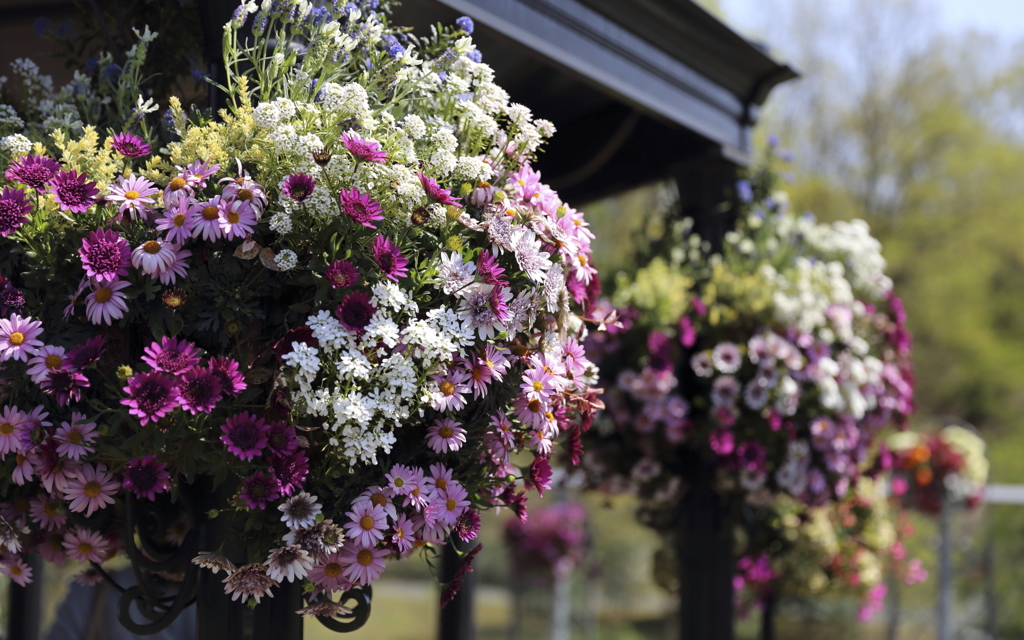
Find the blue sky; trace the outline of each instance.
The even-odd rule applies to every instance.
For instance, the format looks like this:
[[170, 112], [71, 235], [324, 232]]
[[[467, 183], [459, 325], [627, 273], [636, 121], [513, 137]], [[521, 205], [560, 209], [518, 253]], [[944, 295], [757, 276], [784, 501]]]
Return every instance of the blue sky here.
[[[921, 4], [926, 7], [934, 7], [938, 24], [944, 29], [952, 33], [960, 32], [973, 28], [980, 31], [996, 34], [1007, 42], [1024, 40], [1024, 0], [921, 0]], [[756, 31], [762, 14], [758, 6], [763, 5], [763, 0], [720, 0], [721, 5], [726, 14], [728, 22], [742, 32]], [[838, 0], [818, 0], [822, 2], [834, 2]]]

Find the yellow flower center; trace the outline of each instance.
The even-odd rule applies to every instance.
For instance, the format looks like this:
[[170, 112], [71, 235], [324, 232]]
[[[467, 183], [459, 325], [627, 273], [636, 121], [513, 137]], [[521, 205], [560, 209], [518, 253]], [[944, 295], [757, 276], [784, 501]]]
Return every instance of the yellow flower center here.
[[441, 490], [447, 490], [448, 487], [446, 479], [442, 478], [435, 478], [435, 487]]
[[161, 246], [159, 242], [154, 240], [151, 240], [144, 243], [143, 248], [144, 251], [149, 254], [154, 255], [160, 252]]
[[124, 197], [129, 200], [134, 200], [140, 198], [140, 193], [135, 190], [130, 190], [124, 193]]
[[94, 292], [94, 297], [97, 302], [101, 304], [108, 302], [112, 296], [112, 291], [107, 287], [103, 287]]
[[393, 479], [393, 483], [396, 488], [401, 488], [405, 485], [404, 479], [400, 477], [397, 477]]
[[583, 267], [587, 266], [588, 261], [586, 256], [582, 254], [578, 255], [578, 259], [580, 263]]
[[362, 549], [357, 555], [357, 562], [362, 566], [367, 567], [373, 562], [374, 556], [373, 552], [369, 549]]
[[82, 433], [76, 430], [72, 430], [68, 435], [68, 439], [69, 443], [74, 444], [79, 444], [83, 442], [83, 438]]
[[186, 180], [180, 177], [174, 177], [170, 182], [168, 186], [172, 191], [176, 191], [182, 189], [187, 185]]
[[538, 399], [533, 399], [528, 403], [527, 408], [532, 412], [538, 413], [541, 409], [541, 403]]
[[76, 547], [79, 553], [84, 556], [90, 556], [93, 552], [93, 547], [90, 543], [86, 542], [80, 542]]
[[51, 502], [47, 502], [43, 508], [45, 514], [49, 516], [53, 516], [57, 514], [56, 504]]
[[25, 339], [25, 335], [20, 332], [13, 332], [9, 337], [9, 343], [14, 346], [19, 346], [24, 343]]
[[386, 506], [386, 496], [382, 493], [377, 492], [371, 495], [371, 503], [377, 506]]
[[8, 570], [11, 574], [15, 576], [19, 576], [22, 574], [22, 570], [20, 566], [16, 564], [8, 565]]
[[83, 494], [90, 498], [95, 498], [99, 496], [101, 492], [101, 487], [99, 483], [95, 481], [92, 481], [85, 484], [83, 488]]
[[445, 504], [447, 510], [452, 511], [456, 510], [457, 506], [457, 501], [453, 498], [448, 498]]
[[16, 462], [16, 466], [20, 466], [24, 463], [25, 459], [26, 459], [24, 455], [19, 453], [15, 455]]
[[233, 211], [229, 211], [226, 216], [229, 223], [233, 224], [237, 224], [240, 220], [240, 216], [237, 212]]
[[398, 528], [395, 535], [400, 539], [404, 539], [404, 529], [400, 528]]
[[478, 368], [474, 368], [472, 371], [472, 376], [474, 380], [479, 381], [482, 379], [483, 374], [483, 370]]
[[451, 427], [446, 425], [439, 428], [438, 433], [439, 436], [444, 439], [448, 439], [452, 437], [454, 433]]
[[363, 530], [368, 531], [374, 529], [375, 523], [375, 519], [369, 516], [363, 516], [358, 523]]
[[439, 383], [439, 389], [441, 393], [447, 396], [453, 395], [455, 391], [455, 385], [451, 382], [446, 380]]
[[240, 189], [236, 195], [237, 199], [245, 201], [251, 201], [253, 197], [252, 191], [245, 189]]
[[324, 575], [329, 578], [335, 578], [341, 574], [341, 566], [337, 563], [333, 562], [326, 565], [323, 570]]
[[532, 388], [537, 392], [541, 392], [544, 388], [544, 386], [542, 382], [538, 381], [534, 381], [532, 384]]
[[492, 185], [488, 182], [486, 181], [482, 181], [478, 183], [477, 187], [480, 188], [488, 188]]
[[419, 548], [426, 546], [427, 542], [423, 540], [416, 540], [412, 543], [414, 547]]
[[0, 435], [9, 435], [13, 434], [14, 430], [14, 426], [7, 422], [0, 424]]
[[60, 368], [63, 363], [61, 355], [52, 354], [45, 357], [44, 363], [47, 368], [51, 370], [56, 370]]
[[210, 205], [203, 208], [202, 212], [202, 216], [205, 220], [210, 221], [214, 220], [218, 218], [218, 210], [216, 206]]
[[175, 227], [183, 227], [186, 221], [186, 217], [183, 213], [178, 213], [173, 217], [172, 221]]

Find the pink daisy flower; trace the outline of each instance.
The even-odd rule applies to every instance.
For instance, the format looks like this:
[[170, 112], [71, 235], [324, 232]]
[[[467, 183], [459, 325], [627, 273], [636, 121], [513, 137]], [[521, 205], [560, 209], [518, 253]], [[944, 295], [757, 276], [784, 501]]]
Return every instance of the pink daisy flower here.
[[30, 500], [26, 497], [18, 497], [9, 502], [0, 503], [0, 514], [4, 519], [15, 527], [19, 528], [27, 526], [29, 521], [30, 505]]
[[35, 469], [32, 457], [21, 453], [15, 453], [15, 466], [12, 472], [12, 479], [18, 486], [23, 486], [34, 478], [35, 474]]
[[54, 531], [63, 527], [67, 519], [67, 514], [62, 504], [58, 501], [45, 494], [38, 494], [31, 499], [30, 513], [32, 520], [48, 531]]
[[65, 406], [72, 400], [81, 401], [81, 389], [90, 387], [90, 382], [84, 375], [72, 369], [65, 368], [49, 372], [40, 387], [43, 393], [54, 396], [59, 406]]
[[340, 551], [340, 559], [343, 569], [343, 576], [355, 584], [364, 586], [379, 578], [385, 568], [384, 558], [389, 555], [389, 551], [373, 548], [359, 548], [349, 543]]
[[388, 488], [396, 495], [407, 495], [412, 491], [414, 484], [415, 468], [400, 464], [395, 464], [385, 476], [389, 483]]
[[526, 426], [533, 428], [542, 428], [547, 425], [548, 421], [547, 414], [549, 411], [549, 406], [541, 400], [537, 399], [528, 399], [522, 395], [518, 395], [513, 404], [515, 411], [516, 418]]
[[56, 433], [55, 437], [60, 443], [57, 449], [58, 453], [74, 460], [79, 460], [82, 456], [95, 452], [94, 448], [88, 445], [98, 436], [96, 423], [85, 423], [86, 415], [76, 412], [72, 412], [72, 422], [62, 422]]
[[243, 238], [252, 233], [257, 222], [257, 217], [250, 202], [240, 199], [226, 200], [222, 198], [218, 205], [219, 213], [219, 225], [223, 235], [226, 239]]
[[37, 550], [44, 560], [58, 567], [64, 566], [68, 558], [63, 543], [65, 534], [61, 531], [55, 531], [44, 535], [43, 539], [37, 544]]
[[352, 511], [345, 513], [351, 521], [344, 525], [344, 531], [350, 543], [360, 547], [373, 547], [384, 538], [383, 533], [387, 528], [387, 515], [382, 507], [365, 502], [353, 504]]
[[269, 503], [281, 497], [281, 484], [273, 474], [256, 471], [253, 475], [243, 480], [243, 489], [238, 496], [245, 500], [249, 509], [265, 509]]
[[348, 151], [359, 161], [367, 161], [372, 163], [381, 164], [385, 163], [387, 159], [386, 153], [381, 149], [379, 144], [375, 141], [365, 139], [353, 133], [347, 132], [341, 135], [341, 140]]
[[65, 348], [57, 346], [45, 345], [37, 350], [37, 354], [28, 360], [28, 366], [27, 373], [36, 384], [41, 384], [49, 372], [58, 370], [64, 367], [65, 363]]
[[401, 513], [395, 521], [392, 527], [389, 542], [396, 547], [400, 556], [408, 554], [413, 548], [416, 539], [413, 525], [405, 513]]
[[179, 277], [183, 278], [187, 275], [189, 266], [187, 259], [193, 255], [190, 250], [184, 249], [179, 245], [169, 245], [174, 255], [174, 260], [164, 269], [157, 274], [161, 283], [165, 285], [171, 285], [175, 283]]
[[544, 402], [548, 402], [551, 396], [557, 392], [555, 377], [543, 369], [539, 368], [531, 368], [524, 372], [520, 387], [523, 392], [523, 396], [530, 400], [536, 399]]
[[193, 343], [174, 337], [164, 336], [159, 343], [155, 341], [144, 349], [142, 360], [156, 370], [174, 374], [185, 372], [197, 366], [200, 361], [200, 351]]
[[343, 567], [340, 551], [327, 555], [309, 570], [308, 579], [324, 591], [329, 593], [349, 590], [353, 583], [342, 575]]
[[422, 173], [418, 173], [419, 179], [429, 199], [435, 202], [449, 206], [461, 207], [460, 198], [451, 197], [451, 191], [443, 188], [432, 178]]
[[454, 483], [452, 470], [446, 467], [441, 463], [435, 463], [430, 466], [423, 483], [426, 491], [432, 495], [438, 492], [447, 491], [450, 485]]
[[128, 385], [122, 390], [130, 396], [121, 400], [121, 404], [129, 407], [129, 414], [137, 416], [143, 426], [150, 422], [156, 422], [179, 406], [180, 400], [178, 391], [171, 376], [161, 372], [149, 372], [137, 373], [129, 379]]
[[60, 458], [56, 452], [57, 442], [52, 439], [46, 439], [34, 453], [38, 452], [39, 466], [39, 475], [42, 486], [49, 492], [55, 495], [68, 489], [71, 482], [76, 476], [81, 463], [74, 461]]
[[427, 523], [433, 522], [444, 527], [449, 528], [455, 525], [458, 518], [469, 507], [468, 494], [462, 486], [452, 481], [446, 491], [438, 491], [424, 513], [424, 517]]
[[123, 470], [123, 488], [130, 491], [139, 499], [145, 498], [151, 501], [155, 499], [155, 495], [169, 490], [171, 477], [167, 470], [167, 463], [158, 463], [155, 455], [151, 454], [141, 458], [135, 458], [129, 461]]
[[151, 210], [151, 206], [155, 204], [155, 200], [151, 197], [160, 191], [152, 182], [140, 176], [131, 175], [127, 178], [120, 177], [118, 184], [109, 186], [106, 200], [121, 203], [118, 210], [120, 215], [128, 214], [131, 218], [137, 220], [147, 218]]
[[115, 502], [113, 496], [121, 486], [120, 482], [114, 480], [112, 474], [105, 473], [107, 467], [101, 464], [97, 465], [84, 464], [79, 469], [75, 477], [69, 481], [67, 488], [63, 490], [64, 498], [70, 501], [69, 508], [72, 512], [86, 511], [86, 517], [91, 516], [95, 511]]
[[226, 183], [222, 192], [224, 198], [244, 201], [250, 204], [257, 220], [262, 216], [264, 209], [268, 202], [266, 191], [263, 186], [254, 181], [247, 171], [242, 171], [239, 162], [239, 176], [235, 178], [226, 177], [219, 182]]
[[509, 285], [504, 275], [505, 270], [498, 263], [494, 255], [489, 251], [482, 251], [477, 262], [477, 273], [485, 283], [491, 285], [508, 287]]
[[488, 387], [492, 381], [493, 377], [493, 371], [482, 358], [470, 357], [472, 358], [458, 358], [458, 362], [465, 368], [469, 375], [468, 383], [473, 392], [474, 399], [486, 397], [488, 391]]
[[5, 458], [8, 453], [14, 453], [23, 452], [23, 446], [20, 431], [27, 422], [27, 416], [16, 407], [12, 406], [6, 406], [0, 413], [0, 459]]
[[212, 242], [219, 240], [224, 235], [220, 225], [220, 210], [221, 196], [216, 196], [208, 202], [197, 202], [191, 205], [189, 215], [193, 221], [192, 238], [200, 238]]
[[398, 278], [408, 276], [407, 266], [409, 261], [401, 252], [400, 248], [383, 235], [379, 235], [375, 238], [372, 248], [374, 259], [383, 275], [392, 280], [397, 282]]
[[181, 205], [187, 210], [191, 204], [195, 192], [184, 176], [179, 175], [171, 179], [164, 189], [163, 196], [164, 210], [169, 211]]
[[13, 582], [23, 587], [32, 582], [32, 569], [24, 562], [20, 556], [6, 555], [0, 558], [0, 574], [8, 576]]
[[455, 368], [451, 368], [444, 372], [439, 372], [432, 375], [431, 379], [436, 385], [431, 394], [431, 407], [438, 411], [458, 411], [466, 406], [466, 399], [462, 396], [470, 391], [467, 382], [469, 378], [469, 374], [462, 370]]
[[398, 517], [397, 509], [393, 501], [395, 494], [391, 487], [370, 486], [352, 502], [353, 507], [357, 504], [363, 502], [382, 507], [389, 518], [393, 520]]
[[429, 503], [431, 495], [430, 491], [425, 485], [424, 475], [421, 469], [416, 468], [413, 472], [413, 476], [409, 480], [409, 484], [413, 487], [405, 498], [404, 506], [420, 510], [426, 507]]
[[8, 318], [0, 319], [0, 362], [12, 359], [26, 362], [29, 356], [36, 355], [38, 348], [43, 346], [43, 342], [37, 339], [42, 332], [42, 322], [33, 320], [29, 317], [22, 317], [17, 314], [13, 314]]
[[156, 221], [156, 230], [167, 231], [165, 239], [168, 243], [180, 245], [192, 237], [196, 224], [195, 218], [190, 215], [191, 205], [189, 198], [183, 197], [165, 210], [165, 215]]
[[134, 266], [148, 275], [154, 275], [158, 274], [171, 265], [175, 259], [175, 254], [171, 245], [157, 239], [145, 242], [133, 251], [131, 259]]
[[355, 188], [341, 190], [339, 199], [343, 212], [355, 222], [372, 229], [377, 229], [373, 222], [384, 218], [381, 206], [367, 194], [363, 194]]
[[86, 315], [90, 322], [96, 325], [112, 325], [113, 321], [123, 318], [128, 309], [127, 304], [127, 297], [122, 290], [130, 286], [130, 281], [117, 281], [104, 284], [93, 283], [93, 290], [86, 296]]
[[130, 263], [131, 251], [127, 241], [116, 232], [106, 229], [99, 229], [90, 233], [87, 238], [83, 238], [81, 247], [78, 251], [81, 257], [86, 274], [97, 282], [113, 281], [128, 274], [127, 267]]
[[54, 196], [61, 210], [76, 213], [82, 213], [95, 204], [99, 192], [95, 182], [87, 182], [86, 174], [72, 170], [58, 172], [47, 184], [48, 189]]
[[247, 412], [241, 412], [227, 419], [221, 429], [224, 435], [220, 436], [221, 441], [227, 446], [229, 452], [235, 455], [242, 460], [248, 461], [260, 455], [268, 443], [267, 436], [268, 427], [264, 421], [256, 416]]
[[458, 451], [466, 441], [466, 430], [461, 428], [460, 423], [448, 418], [441, 418], [427, 430], [427, 445], [437, 453], [445, 453], [451, 451]]
[[216, 404], [222, 397], [220, 381], [217, 375], [204, 368], [195, 367], [182, 374], [178, 386], [182, 408], [193, 415], [200, 413], [211, 413]]
[[181, 172], [181, 176], [185, 179], [189, 187], [196, 189], [202, 189], [206, 187], [206, 180], [216, 174], [220, 169], [220, 165], [209, 161], [201, 161], [197, 160], [183, 168], [175, 166]]

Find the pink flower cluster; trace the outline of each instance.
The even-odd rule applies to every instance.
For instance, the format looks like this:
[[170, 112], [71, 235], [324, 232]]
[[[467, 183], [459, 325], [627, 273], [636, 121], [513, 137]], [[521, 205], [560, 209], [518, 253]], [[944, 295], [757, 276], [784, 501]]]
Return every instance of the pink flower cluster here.
[[564, 576], [583, 563], [587, 544], [586, 522], [587, 518], [586, 508], [579, 502], [558, 502], [533, 511], [529, 520], [525, 522], [518, 519], [508, 519], [505, 529], [505, 539], [510, 548], [512, 556], [512, 571], [517, 574], [535, 579], [544, 584], [548, 583], [552, 576]]

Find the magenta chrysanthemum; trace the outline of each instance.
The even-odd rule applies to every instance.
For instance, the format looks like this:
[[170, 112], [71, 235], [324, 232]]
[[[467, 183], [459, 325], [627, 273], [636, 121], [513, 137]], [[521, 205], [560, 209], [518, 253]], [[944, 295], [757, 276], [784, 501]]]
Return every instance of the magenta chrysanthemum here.
[[111, 140], [111, 146], [121, 155], [128, 158], [136, 158], [145, 156], [151, 154], [151, 146], [140, 137], [134, 134], [128, 133], [118, 133], [113, 136]]
[[450, 206], [461, 207], [460, 198], [451, 196], [451, 191], [443, 188], [432, 178], [420, 172], [418, 175], [420, 181], [428, 198], [438, 203]]
[[224, 435], [219, 437], [227, 447], [229, 452], [246, 461], [259, 456], [267, 445], [267, 436], [268, 426], [263, 420], [254, 415], [247, 412], [242, 412], [227, 419], [221, 429]]
[[296, 437], [295, 428], [286, 422], [280, 421], [269, 425], [267, 433], [268, 445], [271, 452], [278, 456], [288, 456], [294, 453], [298, 448], [298, 441]]
[[279, 498], [281, 494], [281, 484], [273, 474], [258, 471], [243, 481], [243, 489], [238, 496], [245, 500], [249, 509], [265, 509], [268, 503]]
[[28, 215], [32, 208], [31, 204], [27, 196], [22, 190], [5, 186], [0, 194], [0, 236], [6, 237], [28, 221]]
[[300, 450], [291, 455], [273, 456], [270, 461], [271, 470], [281, 485], [281, 494], [288, 497], [301, 488], [309, 472], [308, 459], [305, 453]]
[[81, 247], [78, 251], [87, 275], [99, 283], [116, 280], [120, 276], [128, 275], [127, 267], [130, 263], [131, 251], [128, 242], [115, 231], [104, 229], [98, 229], [89, 234], [88, 238], [83, 238]]
[[131, 284], [127, 281], [108, 282], [103, 285], [95, 285], [86, 299], [86, 314], [91, 323], [98, 325], [103, 324], [111, 325], [113, 321], [122, 318], [128, 310], [126, 301], [128, 297], [121, 291]]
[[487, 284], [495, 286], [502, 286], [507, 287], [508, 283], [504, 275], [505, 269], [499, 265], [493, 254], [489, 251], [483, 251], [480, 255], [477, 264], [477, 273], [482, 280]]
[[155, 455], [150, 454], [142, 458], [134, 458], [126, 465], [123, 471], [123, 488], [131, 491], [140, 499], [145, 498], [151, 501], [155, 499], [156, 494], [169, 490], [171, 477], [167, 470], [167, 463], [158, 463]]
[[386, 236], [378, 235], [374, 241], [372, 248], [374, 258], [382, 274], [392, 280], [396, 281], [400, 277], [405, 277], [408, 273], [407, 271], [408, 259], [402, 255], [400, 248], [394, 244]]
[[209, 359], [207, 367], [212, 374], [216, 375], [221, 385], [222, 393], [233, 396], [245, 390], [247, 386], [242, 375], [239, 370], [239, 363], [229, 358], [219, 358], [215, 357]]
[[19, 182], [41, 193], [45, 190], [46, 185], [57, 173], [60, 169], [60, 163], [53, 159], [45, 156], [29, 155], [17, 159], [10, 164], [4, 175], [6, 180]]
[[284, 181], [282, 185], [282, 193], [288, 197], [298, 202], [304, 202], [314, 192], [316, 184], [316, 180], [310, 176], [304, 173], [298, 173], [296, 174], [290, 174]]
[[367, 140], [355, 134], [348, 132], [341, 135], [341, 140], [348, 151], [359, 160], [366, 161], [378, 164], [382, 164], [386, 162], [387, 156], [376, 141]]
[[66, 359], [74, 369], [81, 370], [90, 364], [99, 360], [105, 351], [106, 339], [102, 336], [95, 336], [84, 343], [76, 346], [68, 352]]
[[151, 421], [155, 422], [179, 406], [179, 393], [174, 383], [174, 379], [168, 374], [154, 371], [135, 374], [129, 381], [124, 390], [130, 397], [121, 400], [121, 404], [129, 407], [129, 414], [137, 416], [143, 426]]
[[354, 292], [347, 295], [338, 306], [335, 311], [335, 315], [348, 330], [360, 332], [369, 324], [376, 310], [372, 302], [372, 297], [367, 292]]
[[56, 201], [62, 210], [78, 213], [84, 212], [96, 202], [96, 197], [99, 193], [96, 183], [87, 181], [87, 175], [73, 170], [59, 172], [48, 183], [48, 189], [54, 196]]
[[347, 261], [340, 260], [336, 260], [329, 265], [325, 271], [324, 276], [331, 284], [333, 288], [342, 288], [351, 287], [358, 283], [359, 279], [359, 273], [353, 264]]
[[156, 370], [174, 374], [184, 372], [198, 365], [200, 361], [200, 351], [193, 343], [173, 337], [164, 336], [159, 343], [155, 341], [144, 349], [142, 360]]
[[341, 190], [339, 197], [343, 212], [356, 222], [372, 229], [377, 229], [372, 221], [384, 219], [380, 204], [366, 195], [354, 188]]
[[210, 413], [222, 396], [222, 389], [218, 376], [207, 369], [199, 367], [194, 367], [182, 375], [178, 388], [181, 401], [181, 405], [183, 409], [194, 415], [200, 412]]

